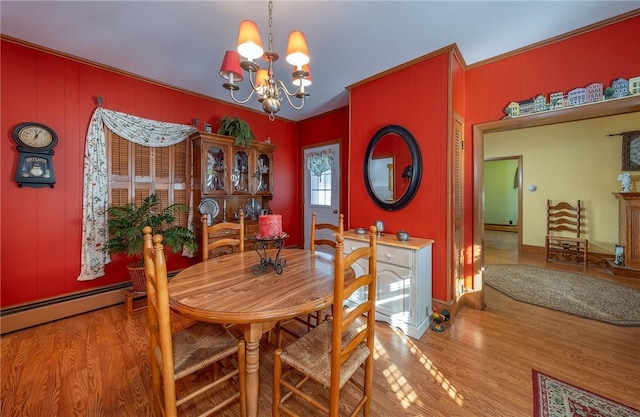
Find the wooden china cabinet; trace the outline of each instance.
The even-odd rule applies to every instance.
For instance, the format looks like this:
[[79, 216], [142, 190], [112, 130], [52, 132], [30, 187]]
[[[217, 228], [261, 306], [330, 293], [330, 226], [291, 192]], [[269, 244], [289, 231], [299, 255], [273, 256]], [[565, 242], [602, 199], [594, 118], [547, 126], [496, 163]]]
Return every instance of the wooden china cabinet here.
[[234, 137], [202, 132], [196, 132], [190, 138], [193, 145], [193, 161], [194, 223], [198, 236], [201, 232], [201, 217], [204, 212], [208, 214], [210, 223], [219, 223], [224, 221], [237, 222], [237, 214], [240, 209], [244, 210], [245, 220], [245, 250], [252, 250], [254, 246], [252, 236], [258, 229], [257, 217], [264, 208], [270, 213], [269, 204], [272, 198], [273, 178], [273, 153], [276, 146], [260, 142], [253, 142], [247, 147], [234, 145]]

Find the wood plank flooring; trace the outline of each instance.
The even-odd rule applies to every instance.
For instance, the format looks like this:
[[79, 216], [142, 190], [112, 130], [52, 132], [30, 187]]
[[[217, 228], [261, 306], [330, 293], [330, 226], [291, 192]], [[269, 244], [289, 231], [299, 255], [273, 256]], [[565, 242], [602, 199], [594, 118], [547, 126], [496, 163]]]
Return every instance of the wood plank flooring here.
[[[533, 408], [531, 372], [532, 368], [624, 404], [640, 409], [640, 328], [615, 326], [517, 302], [487, 287], [486, 292], [487, 309], [483, 311], [463, 309], [443, 333], [428, 331], [419, 341], [409, 338], [383, 323], [378, 323], [372, 414], [376, 416], [531, 416]], [[148, 363], [146, 317], [144, 312], [137, 313], [127, 321], [123, 306], [119, 305], [5, 335], [0, 338], [1, 355], [0, 394], [2, 416], [39, 417], [98, 416], [102, 417], [153, 416], [149, 402], [150, 370]], [[261, 392], [259, 416], [271, 416], [272, 357], [274, 348], [265, 338], [261, 346]], [[524, 263], [544, 265], [544, 260], [534, 256], [520, 257], [508, 251], [487, 250], [485, 263]], [[589, 273], [640, 289], [640, 280], [614, 277], [603, 268], [590, 266]], [[221, 414], [225, 417], [240, 415], [238, 405], [232, 405]], [[550, 263], [550, 267], [581, 271], [579, 266]]]

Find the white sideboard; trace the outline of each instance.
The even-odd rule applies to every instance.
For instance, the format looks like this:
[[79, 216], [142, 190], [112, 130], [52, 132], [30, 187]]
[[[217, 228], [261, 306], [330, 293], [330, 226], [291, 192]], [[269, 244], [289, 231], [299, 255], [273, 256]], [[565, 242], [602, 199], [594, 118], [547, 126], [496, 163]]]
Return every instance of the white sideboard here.
[[[399, 241], [394, 234], [383, 234], [377, 241], [377, 283], [376, 306], [376, 320], [384, 321], [400, 329], [409, 336], [418, 339], [424, 334], [430, 324], [432, 309], [431, 305], [432, 293], [432, 245], [434, 241], [430, 239], [412, 238], [405, 242]], [[368, 234], [361, 235], [349, 230], [344, 233], [344, 253], [348, 254], [357, 248], [368, 245]], [[354, 294], [354, 297], [360, 297], [364, 294]], [[360, 266], [365, 269], [365, 263]]]

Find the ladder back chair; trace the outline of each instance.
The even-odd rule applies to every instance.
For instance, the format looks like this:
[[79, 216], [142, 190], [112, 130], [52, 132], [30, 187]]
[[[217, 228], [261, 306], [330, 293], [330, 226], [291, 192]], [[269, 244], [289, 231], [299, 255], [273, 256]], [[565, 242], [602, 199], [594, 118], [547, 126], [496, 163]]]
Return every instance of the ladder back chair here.
[[[335, 250], [337, 244], [335, 239], [335, 234], [343, 234], [344, 230], [344, 214], [339, 214], [338, 226], [328, 223], [317, 224], [317, 215], [314, 211], [312, 215], [310, 231], [310, 251], [315, 251], [315, 245], [319, 246], [323, 245], [331, 247]], [[285, 332], [296, 338], [299, 337], [298, 333], [285, 327], [286, 324], [295, 321], [299, 322], [307, 326], [307, 331], [319, 325], [323, 318], [323, 310], [319, 310], [309, 314], [305, 317], [296, 317], [287, 321], [277, 323], [276, 327], [277, 337], [277, 346], [280, 347], [282, 343], [282, 332]], [[316, 232], [322, 230], [327, 230], [331, 232], [334, 237], [332, 240], [325, 237], [316, 237]]]
[[[208, 226], [208, 214], [202, 215], [202, 249], [203, 261], [208, 261], [211, 250], [219, 249], [221, 254], [233, 253], [236, 247], [238, 252], [244, 252], [244, 213], [242, 209], [239, 210], [239, 222], [224, 222], [215, 224]], [[230, 235], [235, 235], [238, 237], [227, 237]]]
[[[155, 412], [157, 416], [174, 417], [178, 415], [178, 407], [189, 402], [189, 406], [197, 407], [200, 416], [212, 414], [238, 400], [242, 417], [246, 416], [245, 350], [244, 340], [237, 340], [223, 325], [199, 322], [172, 334], [167, 272], [161, 234], [151, 235], [152, 228], [145, 226], [143, 254], [147, 284], [148, 315], [150, 334], [150, 360], [152, 371], [152, 399]], [[176, 391], [176, 381], [189, 375], [196, 376], [196, 371], [215, 366], [215, 372], [210, 368], [212, 377], [206, 379], [200, 387], [178, 398]], [[210, 396], [214, 387], [224, 388], [224, 383], [233, 385], [233, 394], [213, 404], [206, 401], [199, 402], [191, 401], [206, 393]], [[238, 366], [221, 367], [221, 360], [230, 364], [235, 357]], [[201, 412], [202, 404], [210, 406], [207, 411]], [[226, 393], [229, 389], [216, 393], [216, 398]]]
[[[329, 223], [317, 223], [317, 216], [315, 212], [312, 213], [310, 240], [310, 251], [315, 251], [315, 246], [329, 246], [335, 250], [337, 243], [335, 239], [336, 234], [344, 234], [344, 215], [339, 213], [337, 226]], [[316, 312], [308, 316], [306, 322], [309, 331], [313, 327], [317, 326], [323, 319], [322, 314], [322, 310]], [[316, 236], [318, 231], [327, 230], [331, 232], [333, 236], [333, 239], [328, 239]], [[315, 324], [314, 326], [310, 320], [315, 319]]]
[[[351, 408], [349, 416], [356, 416], [361, 410], [365, 417], [370, 415], [374, 350], [376, 277], [377, 265], [376, 229], [373, 225], [370, 229], [369, 246], [356, 249], [347, 255], [343, 254], [343, 235], [338, 233], [335, 262], [334, 295], [334, 315], [285, 348], [277, 348], [274, 355], [273, 409], [272, 416], [279, 417], [281, 413], [293, 416], [299, 415], [288, 403], [291, 396], [302, 400], [331, 417], [337, 417], [340, 409]], [[340, 402], [340, 391], [349, 380], [362, 390], [357, 403], [351, 407]], [[305, 385], [314, 383], [323, 386], [328, 390], [329, 395], [328, 402], [317, 398], [317, 388], [313, 393], [305, 389]], [[349, 308], [343, 308], [344, 301], [350, 298]], [[356, 269], [363, 272], [358, 277], [353, 273]], [[365, 368], [362, 373], [357, 371], [361, 368]], [[352, 268], [357, 262], [359, 267]], [[351, 277], [348, 281], [345, 275]]]
[[551, 259], [566, 260], [574, 260], [577, 262], [582, 262], [584, 268], [587, 268], [588, 256], [588, 239], [584, 238], [581, 233], [583, 222], [583, 203], [579, 199], [575, 205], [567, 202], [560, 202], [554, 205], [551, 200], [547, 200], [547, 233], [545, 239], [545, 258], [548, 263]]

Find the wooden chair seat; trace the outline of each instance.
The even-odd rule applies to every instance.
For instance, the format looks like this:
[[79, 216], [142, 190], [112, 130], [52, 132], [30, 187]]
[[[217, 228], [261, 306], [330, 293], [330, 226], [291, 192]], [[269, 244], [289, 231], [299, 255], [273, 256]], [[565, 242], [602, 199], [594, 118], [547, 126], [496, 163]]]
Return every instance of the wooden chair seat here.
[[[311, 332], [287, 346], [280, 357], [283, 364], [290, 366], [307, 375], [327, 388], [331, 386], [331, 347], [333, 327], [333, 320], [325, 320]], [[371, 353], [365, 344], [360, 344], [346, 361], [341, 364], [340, 373], [340, 387], [341, 389], [366, 360]], [[353, 338], [357, 333], [357, 329], [363, 327], [362, 319], [358, 318], [349, 329], [342, 333], [342, 347], [344, 348]]]
[[[174, 370], [174, 379], [177, 380], [193, 373], [198, 370], [208, 366], [230, 356], [238, 354], [238, 340], [223, 326], [215, 324], [199, 322], [191, 326], [174, 334], [172, 338], [173, 346]], [[162, 355], [159, 346], [155, 352], [156, 359], [161, 366]]]

